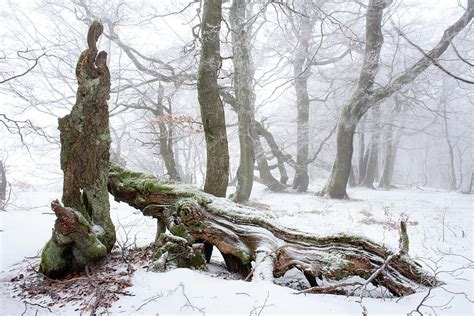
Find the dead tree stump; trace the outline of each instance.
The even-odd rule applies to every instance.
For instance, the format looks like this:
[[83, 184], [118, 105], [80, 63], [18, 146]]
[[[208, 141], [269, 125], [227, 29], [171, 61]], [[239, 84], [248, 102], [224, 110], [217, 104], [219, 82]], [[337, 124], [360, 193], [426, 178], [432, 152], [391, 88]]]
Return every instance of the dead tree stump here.
[[114, 226], [110, 218], [110, 208], [107, 188], [109, 164], [109, 154], [111, 138], [109, 128], [109, 117], [107, 101], [110, 93], [110, 74], [106, 63], [107, 53], [103, 51], [98, 53], [96, 43], [103, 30], [102, 24], [95, 20], [90, 27], [87, 38], [88, 48], [81, 54], [76, 67], [76, 74], [78, 85], [76, 102], [69, 114], [59, 120], [59, 125], [61, 145], [61, 167], [64, 173], [63, 192], [62, 200], [64, 207], [58, 202], [53, 202], [52, 207], [57, 217], [51, 240], [46, 245], [42, 253], [40, 271], [49, 277], [59, 277], [71, 271], [82, 270], [87, 265], [94, 263], [111, 251], [116, 239]]

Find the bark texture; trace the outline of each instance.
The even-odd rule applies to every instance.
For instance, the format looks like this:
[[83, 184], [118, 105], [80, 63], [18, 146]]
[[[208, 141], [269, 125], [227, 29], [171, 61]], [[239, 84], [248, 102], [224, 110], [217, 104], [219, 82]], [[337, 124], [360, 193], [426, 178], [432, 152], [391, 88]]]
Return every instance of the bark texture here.
[[[196, 259], [203, 246], [196, 242], [202, 240], [217, 247], [222, 254], [229, 270], [255, 280], [269, 280], [283, 276], [289, 269], [296, 268], [304, 274], [311, 286], [317, 286], [317, 278], [340, 281], [353, 276], [359, 276], [376, 285], [384, 286], [395, 296], [402, 296], [410, 294], [423, 287], [431, 287], [437, 284], [436, 279], [425, 272], [402, 251], [394, 252], [364, 238], [353, 236], [340, 235], [325, 237], [317, 237], [281, 227], [273, 223], [271, 216], [255, 209], [236, 204], [226, 199], [216, 197], [198, 190], [194, 187], [161, 181], [150, 176], [125, 170], [115, 165], [110, 171], [109, 190], [117, 201], [125, 202], [147, 215], [161, 219], [171, 235], [160, 234], [159, 239], [158, 263], [162, 266], [173, 256], [173, 248], [179, 248], [186, 258], [196, 258], [189, 260], [187, 266], [197, 268], [202, 266], [202, 257]], [[373, 274], [384, 265], [381, 272]]]
[[379, 57], [383, 42], [382, 27], [382, 14], [388, 2], [384, 0], [370, 0], [367, 8], [366, 21], [366, 42], [364, 54], [364, 59], [357, 86], [351, 97], [343, 107], [337, 129], [337, 145], [335, 161], [327, 184], [320, 194], [333, 198], [342, 199], [347, 197], [346, 189], [351, 167], [351, 160], [353, 152], [353, 136], [358, 123], [367, 110], [373, 106], [378, 104], [414, 80], [446, 51], [452, 39], [469, 24], [474, 15], [474, 1], [469, 0], [466, 10], [461, 18], [445, 30], [441, 39], [433, 49], [428, 52], [412, 66], [392, 80], [389, 85], [374, 89], [374, 83], [379, 63]]
[[207, 162], [206, 177], [204, 187], [205, 191], [214, 195], [224, 197], [227, 189], [229, 173], [229, 160], [228, 145], [225, 122], [225, 116], [223, 104], [219, 94], [219, 89], [217, 81], [219, 71], [221, 66], [220, 45], [220, 28], [222, 17], [222, 0], [203, 0], [203, 12], [201, 30], [201, 56], [198, 73], [198, 79], [197, 83], [198, 95], [205, 136], [207, 152]]
[[62, 200], [64, 207], [57, 201], [52, 203], [52, 208], [57, 217], [51, 240], [45, 246], [42, 253], [40, 271], [51, 277], [59, 277], [70, 271], [81, 270], [88, 264], [92, 264], [110, 252], [115, 242], [115, 229], [110, 217], [110, 208], [107, 188], [108, 178], [110, 142], [109, 117], [107, 102], [110, 90], [110, 74], [106, 64], [107, 54], [102, 51], [98, 53], [96, 43], [103, 30], [103, 26], [95, 20], [89, 28], [87, 40], [88, 48], [80, 56], [76, 69], [76, 75], [78, 82], [78, 89], [76, 102], [69, 114], [59, 120], [59, 124], [61, 147], [61, 167], [64, 173], [63, 192]]
[[233, 0], [230, 12], [230, 23], [231, 27], [234, 71], [233, 83], [234, 82], [235, 97], [237, 104], [238, 126], [239, 132], [240, 154], [240, 163], [237, 174], [237, 185], [235, 194], [233, 198], [235, 202], [244, 202], [249, 200], [253, 185], [255, 158], [254, 142], [253, 137], [255, 126], [254, 104], [255, 100], [252, 84], [254, 74], [250, 48], [251, 27], [252, 23], [247, 23], [247, 0]]

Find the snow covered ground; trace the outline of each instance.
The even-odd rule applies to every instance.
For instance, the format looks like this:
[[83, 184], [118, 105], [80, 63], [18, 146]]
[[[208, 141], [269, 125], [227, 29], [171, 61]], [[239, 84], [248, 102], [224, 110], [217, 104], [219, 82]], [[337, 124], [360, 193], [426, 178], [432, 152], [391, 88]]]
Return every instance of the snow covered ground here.
[[[409, 218], [410, 254], [435, 272], [446, 284], [429, 292], [423, 292], [400, 299], [363, 298], [362, 304], [358, 298], [332, 295], [295, 295], [295, 290], [266, 282], [247, 282], [216, 277], [216, 273], [208, 273], [179, 269], [163, 273], [147, 272], [140, 268], [133, 274], [133, 285], [129, 290], [135, 296], [125, 296], [115, 302], [109, 310], [110, 314], [136, 315], [141, 314], [234, 314], [257, 315], [282, 314], [330, 314], [361, 315], [364, 305], [369, 315], [389, 314], [404, 315], [415, 310], [425, 296], [429, 295], [420, 310], [426, 315], [439, 314], [474, 315], [474, 282], [473, 209], [474, 196], [429, 189], [392, 190], [388, 192], [357, 188], [349, 191], [352, 201], [336, 201], [317, 197], [312, 194], [270, 193], [257, 183], [252, 201], [266, 204], [281, 225], [320, 235], [347, 233], [365, 236], [394, 248], [398, 247], [397, 222], [402, 215]], [[0, 213], [0, 281], [1, 315], [21, 315], [25, 310], [25, 305], [19, 298], [13, 298], [9, 280], [18, 274], [20, 269], [35, 259], [41, 248], [50, 236], [54, 218], [48, 206], [49, 201], [60, 196], [59, 192], [21, 192], [15, 197], [13, 210]], [[154, 222], [126, 205], [112, 202], [112, 215], [121, 239], [136, 239], [137, 245], [145, 245], [153, 241], [156, 227]], [[68, 304], [60, 308], [52, 307], [53, 314], [74, 315], [74, 306]], [[37, 306], [27, 305], [25, 315], [44, 314], [49, 312]], [[215, 250], [213, 260], [218, 263], [222, 260]], [[219, 270], [219, 264], [214, 264], [210, 270]]]

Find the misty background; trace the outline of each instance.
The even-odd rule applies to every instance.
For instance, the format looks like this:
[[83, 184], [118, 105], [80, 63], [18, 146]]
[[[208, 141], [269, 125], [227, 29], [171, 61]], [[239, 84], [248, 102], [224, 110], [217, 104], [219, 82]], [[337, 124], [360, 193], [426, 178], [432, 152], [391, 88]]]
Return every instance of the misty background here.
[[[86, 1], [12, 1], [2, 0], [0, 4], [1, 36], [0, 81], [27, 72], [27, 74], [0, 84], [0, 158], [5, 164], [9, 181], [17, 188], [48, 187], [60, 190], [63, 175], [59, 167], [59, 136], [56, 120], [69, 112], [75, 101], [76, 87], [75, 64], [86, 42], [85, 31], [93, 19], [101, 20], [105, 27], [98, 49], [107, 51], [112, 81], [112, 90], [109, 104], [112, 139], [112, 160], [165, 179], [170, 178], [159, 143], [166, 138], [172, 146], [174, 159], [181, 181], [203, 186], [206, 154], [196, 87], [196, 76], [201, 46], [197, 37], [200, 20], [200, 1]], [[249, 22], [252, 26], [251, 53], [254, 67], [255, 117], [272, 136], [282, 154], [297, 160], [297, 114], [295, 83], [295, 60], [300, 42], [300, 13], [310, 16], [312, 24], [302, 72], [308, 76], [309, 112], [309, 191], [318, 191], [329, 175], [335, 156], [335, 127], [342, 107], [355, 89], [363, 59], [366, 4], [362, 1], [302, 1], [252, 1]], [[354, 139], [353, 185], [367, 185], [377, 187], [387, 162], [387, 154], [395, 155], [390, 185], [428, 187], [469, 192], [472, 178], [473, 85], [456, 79], [433, 65], [411, 83], [367, 112], [358, 125]], [[384, 40], [375, 85], [383, 87], [423, 56], [421, 52], [400, 35], [400, 30], [409, 40], [427, 52], [440, 40], [443, 31], [463, 13], [467, 1], [400, 1], [394, 1], [384, 12], [383, 29]], [[474, 34], [471, 23], [460, 33], [438, 62], [456, 76], [473, 80]], [[219, 74], [219, 86], [232, 92], [233, 85], [232, 45], [228, 19], [230, 2], [224, 0], [221, 45], [222, 65]], [[224, 100], [230, 159], [230, 183], [234, 184], [239, 161], [239, 147], [237, 114]], [[268, 142], [262, 137], [262, 149], [274, 177], [281, 180], [282, 172]], [[283, 165], [288, 175], [287, 185], [291, 186], [296, 169], [287, 160]], [[364, 184], [364, 168], [374, 172], [374, 180]], [[155, 110], [160, 94], [165, 108], [161, 113]]]

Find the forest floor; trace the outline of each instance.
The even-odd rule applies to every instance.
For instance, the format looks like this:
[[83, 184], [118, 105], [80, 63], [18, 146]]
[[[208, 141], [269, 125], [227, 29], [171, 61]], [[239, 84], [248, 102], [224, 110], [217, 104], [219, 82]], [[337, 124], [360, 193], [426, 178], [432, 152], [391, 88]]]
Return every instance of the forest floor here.
[[[218, 251], [214, 251], [212, 262], [206, 272], [177, 269], [162, 273], [151, 272], [146, 265], [140, 263], [140, 256], [134, 256], [127, 265], [120, 259], [120, 246], [115, 255], [101, 270], [93, 271], [92, 278], [103, 276], [97, 284], [83, 276], [75, 279], [89, 281], [92, 287], [81, 290], [77, 288], [70, 289], [63, 283], [57, 288], [59, 292], [55, 298], [47, 291], [30, 290], [35, 281], [34, 272], [41, 248], [50, 237], [54, 218], [49, 206], [50, 201], [60, 196], [59, 192], [18, 192], [14, 198], [9, 211], [0, 213], [0, 315], [13, 315], [59, 314], [66, 315], [88, 314], [98, 294], [107, 300], [109, 314], [200, 314], [204, 315], [221, 314], [267, 315], [274, 314], [362, 315], [365, 308], [367, 315], [392, 314], [396, 315], [417, 314], [416, 309], [425, 315], [474, 315], [474, 196], [425, 188], [398, 189], [390, 191], [378, 191], [361, 188], [349, 189], [350, 201], [336, 201], [317, 197], [313, 194], [270, 193], [257, 183], [252, 198], [252, 205], [272, 214], [280, 225], [323, 236], [338, 233], [362, 235], [393, 248], [398, 248], [398, 222], [401, 216], [408, 217], [408, 232], [410, 239], [410, 255], [438, 276], [445, 284], [430, 291], [425, 291], [400, 299], [390, 298], [350, 297], [334, 295], [296, 295], [296, 288], [300, 288], [302, 283], [292, 278], [295, 274], [291, 271], [275, 284], [268, 282], [245, 282], [225, 272], [223, 260]], [[112, 214], [122, 248], [147, 245], [155, 239], [156, 223], [128, 205], [112, 202]], [[100, 287], [110, 291], [113, 296], [107, 296], [100, 291]], [[79, 295], [84, 298], [68, 299], [68, 295]], [[25, 295], [25, 283], [30, 287], [29, 295]], [[105, 308], [99, 307], [96, 311], [103, 312]]]

